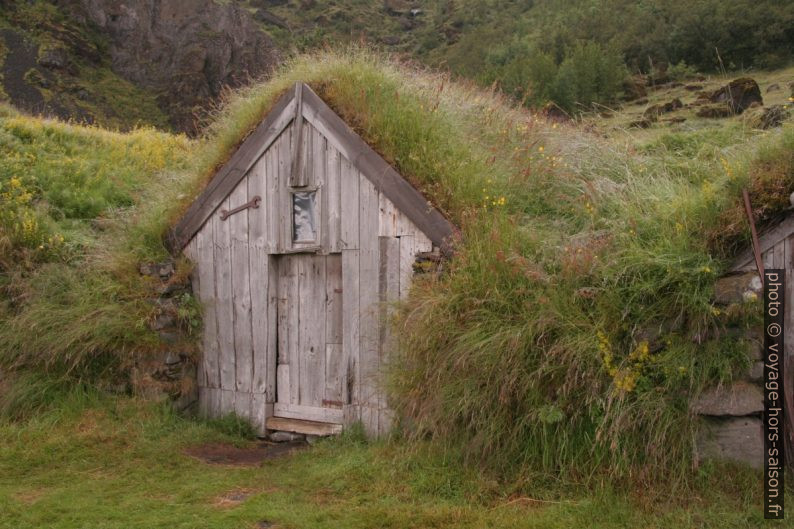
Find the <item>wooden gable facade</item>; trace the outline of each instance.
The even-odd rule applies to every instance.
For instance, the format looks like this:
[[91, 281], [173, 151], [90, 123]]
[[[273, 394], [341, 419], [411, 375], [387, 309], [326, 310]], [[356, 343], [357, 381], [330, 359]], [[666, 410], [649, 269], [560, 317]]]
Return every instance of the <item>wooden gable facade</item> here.
[[171, 233], [170, 243], [195, 262], [194, 289], [203, 305], [204, 325], [198, 378], [200, 411], [209, 417], [234, 413], [249, 420], [262, 433], [268, 429], [320, 434], [338, 433], [344, 426], [360, 420], [370, 435], [384, 434], [391, 427], [392, 415], [380, 386], [380, 374], [389, 357], [391, 333], [387, 320], [389, 303], [407, 296], [417, 254], [438, 250], [448, 252], [454, 227], [340, 119], [307, 85], [300, 83], [280, 98], [269, 114], [218, 172]]

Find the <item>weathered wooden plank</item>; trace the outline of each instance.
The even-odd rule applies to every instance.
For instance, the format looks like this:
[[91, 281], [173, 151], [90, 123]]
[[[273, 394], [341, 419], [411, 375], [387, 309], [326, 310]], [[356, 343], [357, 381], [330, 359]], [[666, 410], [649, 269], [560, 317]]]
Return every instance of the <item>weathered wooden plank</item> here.
[[277, 222], [279, 233], [278, 246], [279, 252], [287, 251], [293, 249], [292, 238], [292, 197], [287, 184], [290, 173], [290, 155], [292, 136], [291, 134], [284, 134], [276, 147], [279, 167], [279, 186], [278, 190], [279, 202], [278, 218]]
[[341, 240], [342, 248], [347, 249], [359, 249], [359, 189], [360, 177], [358, 171], [350, 164], [348, 160], [342, 157], [340, 160], [341, 212], [345, 213], [341, 217]]
[[327, 247], [329, 252], [337, 252], [341, 251], [340, 233], [341, 229], [341, 159], [338, 151], [331, 146], [324, 140], [326, 148], [325, 192], [326, 200], [325, 216], [327, 220]]
[[378, 425], [377, 421], [378, 397], [377, 379], [380, 367], [379, 358], [379, 290], [378, 285], [379, 277], [378, 206], [378, 194], [371, 182], [362, 175], [359, 181], [359, 222], [360, 244], [359, 265], [360, 289], [359, 293], [360, 327], [360, 351], [359, 355], [360, 369], [360, 395], [362, 407], [362, 419], [366, 432], [377, 436]]
[[343, 417], [343, 412], [341, 408], [319, 407], [315, 406], [288, 404], [276, 403], [274, 406], [274, 414], [279, 417], [307, 420], [319, 422], [327, 422], [341, 424]]
[[777, 243], [774, 247], [773, 266], [776, 268], [785, 268], [785, 238]]
[[287, 186], [285, 183], [280, 182], [281, 173], [280, 162], [280, 155], [283, 149], [281, 145], [285, 140], [289, 133], [285, 131], [273, 144], [263, 157], [265, 161], [265, 186], [266, 192], [263, 196], [263, 200], [267, 217], [266, 234], [266, 247], [269, 253], [276, 253], [279, 251], [280, 235], [280, 210], [282, 206], [280, 202], [281, 196], [280, 189], [281, 185]]
[[379, 193], [379, 236], [384, 236], [395, 237], [403, 234], [398, 231], [398, 222], [400, 219], [400, 214], [392, 202], [383, 193]]
[[342, 433], [342, 425], [336, 424], [324, 423], [277, 417], [274, 416], [267, 419], [267, 429], [274, 430], [285, 431], [310, 435], [325, 436], [336, 435]]
[[267, 402], [271, 403], [276, 400], [277, 370], [276, 372], [278, 349], [277, 315], [278, 307], [278, 269], [276, 257], [268, 256], [268, 304], [267, 308], [268, 314], [268, 331], [267, 354], [266, 360], [267, 368], [266, 388]]
[[235, 391], [233, 390], [221, 389], [217, 390], [220, 395], [220, 406], [218, 416], [224, 416], [232, 413], [236, 413], [235, 408]]
[[297, 187], [301, 187], [306, 185], [305, 156], [305, 129], [306, 129], [304, 120], [302, 116], [302, 90], [299, 82], [294, 86], [295, 116], [293, 123], [291, 133], [293, 137], [290, 154], [291, 163], [288, 182], [290, 186]]
[[234, 412], [239, 417], [251, 421], [252, 417], [251, 410], [252, 394], [248, 392], [235, 391], [234, 394]]
[[451, 252], [452, 238], [457, 231], [451, 223], [423, 197], [421, 193], [399, 174], [368, 145], [306, 85], [303, 85], [303, 116], [316, 128], [374, 185], [377, 190], [385, 194], [394, 204], [401, 211], [438, 246], [446, 253]]
[[[213, 227], [215, 279], [216, 315], [218, 327], [220, 386], [223, 390], [234, 390], [236, 386], [235, 377], [234, 330], [232, 291], [231, 242], [230, 238], [229, 223], [221, 220], [217, 214], [212, 217]], [[230, 210], [230, 203], [228, 197], [224, 202], [223, 207]], [[226, 409], [227, 414], [230, 409]]]
[[359, 364], [360, 338], [359, 289], [360, 285], [359, 272], [359, 250], [350, 250], [344, 249], [342, 253], [342, 283], [343, 287], [342, 304], [343, 309], [342, 322], [342, 364], [345, 371], [343, 378], [343, 401], [354, 406], [348, 418], [353, 422], [359, 419], [358, 406], [360, 402], [358, 386], [360, 381]]
[[326, 306], [325, 299], [326, 283], [325, 256], [300, 255], [295, 257], [300, 265], [299, 287], [300, 311], [299, 320], [299, 347], [300, 355], [299, 400], [298, 404], [312, 406], [321, 406], [325, 389], [325, 368]]
[[276, 381], [277, 393], [277, 402], [285, 403], [289, 403], [291, 398], [290, 377], [290, 368], [289, 364], [279, 364], [277, 368], [277, 377]]
[[[229, 224], [229, 231], [231, 243], [231, 265], [233, 320], [235, 363], [235, 391], [251, 394], [252, 390], [253, 368], [253, 354], [250, 281], [249, 242], [249, 227], [247, 210], [229, 216], [225, 222]], [[239, 186], [230, 194], [229, 203], [232, 208], [249, 201], [246, 179]], [[248, 407], [250, 415], [250, 398]]]
[[[251, 391], [257, 393], [266, 393], [268, 378], [268, 346], [271, 327], [275, 322], [269, 319], [269, 259], [266, 247], [267, 227], [267, 204], [263, 202], [258, 209], [248, 209], [249, 290], [252, 343], [252, 374]], [[268, 157], [267, 152], [252, 169], [247, 179], [249, 200], [255, 196], [265, 197], [266, 193], [267, 161]]]
[[253, 393], [251, 396], [251, 422], [258, 436], [264, 435], [266, 430], [266, 419], [273, 414], [272, 413], [273, 404], [267, 402], [267, 398], [265, 394], [261, 393]]
[[400, 239], [396, 237], [379, 237], [379, 294], [381, 313], [379, 324], [379, 368], [377, 386], [379, 415], [378, 416], [378, 435], [384, 435], [390, 426], [391, 418], [387, 411], [389, 407], [385, 393], [381, 388], [380, 376], [389, 362], [394, 346], [394, 339], [392, 329], [392, 320], [394, 303], [398, 301], [400, 294]]
[[313, 186], [317, 187], [317, 210], [316, 214], [317, 242], [321, 247], [324, 253], [327, 253], [330, 246], [330, 242], [328, 236], [328, 196], [326, 168], [326, 139], [310, 125], [306, 125], [310, 132], [312, 149], [311, 162], [312, 179], [311, 181]]
[[400, 258], [399, 271], [400, 279], [399, 298], [403, 300], [407, 299], [412, 281], [413, 275], [413, 265], [415, 261], [415, 236], [406, 235], [399, 237], [400, 253]]
[[265, 118], [232, 155], [230, 159], [217, 172], [207, 186], [191, 205], [169, 235], [168, 244], [172, 250], [181, 249], [205, 223], [249, 170], [249, 169], [269, 147], [294, 118], [295, 113], [294, 92], [289, 91], [279, 98]]
[[[199, 260], [198, 241], [195, 235], [185, 248], [183, 252], [193, 265], [190, 275], [191, 287], [193, 296], [201, 303], [201, 290], [200, 286], [198, 264]], [[196, 382], [199, 387], [206, 387], [207, 383], [207, 375], [204, 369], [204, 363], [200, 356], [197, 366]]]
[[[278, 402], [299, 404], [299, 392], [300, 358], [298, 347], [299, 315], [299, 284], [297, 255], [287, 255], [279, 258], [278, 291], [278, 362], [279, 368], [277, 386], [286, 390], [279, 389], [279, 395]], [[288, 391], [288, 398], [284, 399], [284, 391]], [[281, 366], [289, 366], [286, 370]], [[281, 377], [288, 376], [286, 380]]]
[[216, 306], [215, 284], [216, 280], [215, 273], [213, 232], [212, 226], [209, 225], [196, 234], [198, 257], [198, 267], [200, 291], [199, 295], [202, 305], [203, 326], [202, 337], [202, 369], [205, 375], [206, 387], [220, 388], [219, 354], [220, 347], [218, 339], [218, 328]]

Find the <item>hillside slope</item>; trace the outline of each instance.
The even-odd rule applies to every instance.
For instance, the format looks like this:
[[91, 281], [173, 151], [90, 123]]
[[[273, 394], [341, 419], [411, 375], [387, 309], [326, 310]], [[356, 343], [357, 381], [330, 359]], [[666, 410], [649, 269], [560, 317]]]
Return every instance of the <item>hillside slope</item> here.
[[[455, 256], [441, 275], [429, 274], [417, 282], [400, 320], [403, 351], [391, 377], [393, 403], [415, 426], [414, 433], [460, 449], [500, 472], [544, 471], [584, 480], [606, 474], [616, 479], [635, 476], [690, 475], [693, 426], [686, 403], [707, 384], [731, 379], [744, 369], [744, 344], [721, 331], [726, 325], [749, 324], [758, 313], [753, 303], [722, 312], [712, 304], [714, 284], [736, 246], [747, 242], [738, 190], [749, 186], [762, 223], [788, 206], [788, 193], [794, 189], [794, 132], [789, 123], [766, 133], [737, 124], [726, 131], [706, 126], [669, 137], [614, 142], [570, 125], [547, 122], [495, 94], [358, 52], [313, 54], [293, 60], [270, 81], [243, 90], [225, 108], [204, 139], [194, 141], [146, 130], [121, 134], [33, 119], [6, 110], [0, 119], [1, 255], [12, 257], [0, 263], [0, 365], [100, 381], [123, 370], [138, 353], [158, 349], [158, 336], [146, 327], [155, 309], [147, 300], [153, 288], [138, 272], [138, 264], [164, 259], [163, 234], [213, 171], [263, 117], [275, 100], [297, 80], [306, 81], [366, 140], [440, 208], [463, 230]], [[643, 330], [677, 322], [652, 340]], [[177, 273], [188, 273], [183, 261]]]
[[99, 0], [62, 0], [32, 3], [8, 0], [0, 12], [0, 63], [2, 95], [19, 109], [127, 129], [138, 124], [148, 124], [183, 132], [197, 133], [197, 119], [218, 100], [225, 87], [234, 87], [265, 75], [280, 61], [280, 55], [269, 37], [259, 29], [247, 12], [232, 5], [221, 5], [211, 0], [163, 2], [159, 0], [143, 0], [123, 3]]

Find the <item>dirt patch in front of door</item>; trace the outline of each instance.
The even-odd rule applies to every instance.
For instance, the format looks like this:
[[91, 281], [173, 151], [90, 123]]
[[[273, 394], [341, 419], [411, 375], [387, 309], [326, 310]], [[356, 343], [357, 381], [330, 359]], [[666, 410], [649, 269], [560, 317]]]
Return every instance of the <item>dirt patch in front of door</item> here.
[[261, 442], [247, 447], [238, 447], [233, 445], [221, 443], [211, 443], [187, 448], [184, 452], [185, 454], [210, 464], [237, 466], [256, 466], [267, 460], [287, 456], [299, 450], [303, 450], [309, 446], [305, 441], [292, 441], [294, 442], [276, 443]]

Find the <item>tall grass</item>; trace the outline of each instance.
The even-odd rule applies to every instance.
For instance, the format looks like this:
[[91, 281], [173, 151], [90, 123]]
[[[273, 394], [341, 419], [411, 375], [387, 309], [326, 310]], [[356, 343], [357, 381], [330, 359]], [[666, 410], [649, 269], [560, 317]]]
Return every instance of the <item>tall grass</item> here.
[[[255, 87], [231, 102], [214, 130], [217, 152], [207, 152], [209, 168], [263, 115], [278, 95], [297, 79], [308, 82], [344, 119], [463, 229], [456, 253], [443, 275], [419, 281], [399, 317], [401, 353], [392, 365], [390, 381], [393, 402], [405, 419], [408, 435], [434, 438], [509, 476], [531, 468], [574, 479], [682, 479], [691, 474], [694, 427], [687, 404], [704, 385], [733, 377], [745, 365], [745, 343], [726, 337], [726, 325], [750, 325], [757, 312], [752, 304], [724, 312], [711, 303], [714, 281], [726, 268], [728, 255], [747, 239], [737, 206], [740, 188], [748, 185], [756, 192], [763, 219], [779, 209], [794, 180], [787, 154], [794, 139], [791, 129], [738, 146], [719, 143], [720, 132], [695, 139], [698, 155], [650, 145], [640, 153], [571, 128], [550, 125], [510, 106], [497, 95], [450, 82], [446, 77], [383, 61], [364, 52], [319, 54], [295, 60], [271, 83]], [[765, 149], [781, 166], [776, 172], [758, 171]]]
[[[728, 325], [749, 325], [757, 312], [752, 304], [723, 312], [711, 303], [714, 280], [724, 271], [731, 251], [746, 239], [738, 200], [740, 187], [751, 186], [763, 219], [779, 211], [794, 183], [791, 155], [794, 131], [790, 128], [734, 146], [706, 134], [683, 150], [672, 137], [640, 149], [612, 143], [571, 127], [552, 125], [508, 104], [501, 96], [359, 50], [310, 54], [290, 61], [272, 80], [231, 95], [206, 134], [191, 148], [171, 138], [172, 162], [139, 169], [140, 195], [130, 191], [134, 204], [111, 216], [120, 224], [106, 239], [77, 230], [98, 249], [88, 253], [90, 269], [53, 272], [39, 282], [23, 280], [10, 318], [0, 324], [0, 343], [14, 344], [1, 354], [29, 365], [47, 365], [48, 359], [85, 368], [108, 353], [119, 362], [151, 338], [141, 327], [141, 287], [129, 272], [136, 258], [162, 255], [162, 233], [201, 189], [203, 183], [266, 114], [278, 97], [296, 81], [306, 81], [360, 134], [462, 229], [455, 255], [441, 275], [419, 278], [398, 317], [401, 350], [390, 367], [391, 400], [404, 419], [407, 436], [429, 437], [509, 477], [525, 476], [528, 469], [588, 482], [598, 478], [642, 480], [677, 478], [690, 474], [693, 427], [687, 403], [705, 384], [729, 379], [744, 365], [743, 344], [721, 332]], [[41, 335], [27, 343], [13, 337], [29, 327]], [[191, 157], [189, 172], [160, 176]], [[141, 196], [163, 195], [143, 208]]]

